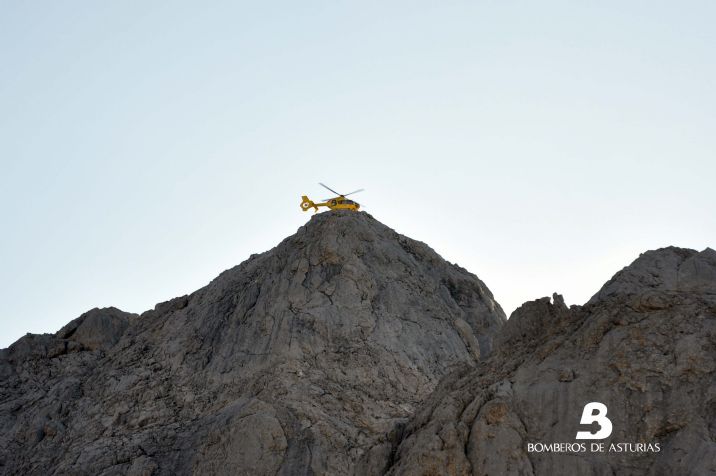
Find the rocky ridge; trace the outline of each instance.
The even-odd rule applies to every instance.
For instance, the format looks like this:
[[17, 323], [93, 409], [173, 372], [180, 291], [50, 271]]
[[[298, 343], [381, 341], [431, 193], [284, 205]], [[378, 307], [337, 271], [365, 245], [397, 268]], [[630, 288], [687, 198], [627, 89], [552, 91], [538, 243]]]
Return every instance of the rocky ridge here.
[[[277, 246], [225, 272], [197, 292], [161, 304], [139, 316], [111, 308], [90, 310], [54, 334], [25, 336], [0, 354], [0, 474], [215, 474], [568, 475], [716, 474], [716, 251], [667, 248], [647, 252], [612, 278], [585, 305], [567, 307], [559, 294], [525, 303], [507, 320], [485, 285], [475, 275], [445, 261], [426, 245], [401, 236], [364, 213], [322, 212]], [[606, 403], [614, 431], [605, 443], [658, 444], [661, 450], [611, 453], [528, 451], [528, 443], [574, 443], [582, 410], [591, 400]]]
[[[643, 253], [636, 261], [615, 275], [586, 305], [567, 308], [559, 295], [526, 303], [513, 313], [498, 337], [494, 354], [476, 367], [462, 369], [447, 377], [410, 421], [390, 460], [388, 475], [465, 475], [469, 474], [532, 475], [657, 475], [716, 474], [716, 251], [709, 249], [700, 252], [672, 247]], [[528, 452], [528, 443], [574, 443], [584, 405], [594, 401], [605, 403], [614, 430], [605, 443], [657, 443], [661, 451], [579, 452]]]

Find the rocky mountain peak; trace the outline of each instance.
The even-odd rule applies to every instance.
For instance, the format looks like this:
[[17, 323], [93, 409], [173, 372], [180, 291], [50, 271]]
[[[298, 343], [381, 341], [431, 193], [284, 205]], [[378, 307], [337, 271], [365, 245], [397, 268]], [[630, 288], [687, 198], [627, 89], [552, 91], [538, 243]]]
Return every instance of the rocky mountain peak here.
[[588, 302], [592, 304], [602, 300], [659, 291], [668, 292], [699, 292], [709, 294], [716, 294], [716, 251], [708, 247], [700, 252], [690, 249], [670, 247], [648, 251], [642, 254], [632, 263], [620, 271], [601, 288]]
[[[716, 279], [713, 250], [698, 251], [672, 247], [646, 252], [612, 278], [587, 305], [567, 308], [559, 295], [528, 302], [515, 311], [498, 336], [494, 353], [474, 368], [466, 368], [448, 375], [405, 427], [386, 474], [395, 475], [504, 474], [544, 475], [561, 474], [716, 474], [716, 391], [714, 376], [716, 372]], [[548, 444], [580, 444], [576, 438], [583, 409], [590, 402], [599, 402], [606, 407], [613, 429], [608, 437], [588, 441], [604, 443], [604, 451], [594, 451], [588, 443], [583, 450], [545, 450]]]
[[366, 472], [391, 449], [396, 430], [453, 367], [474, 366], [490, 354], [495, 337], [506, 319], [486, 285], [474, 275], [445, 261], [427, 245], [402, 236], [364, 212], [326, 212], [314, 215], [306, 225], [272, 249], [227, 270], [201, 290], [157, 305], [137, 318], [114, 310], [92, 310], [69, 324], [55, 335], [26, 341], [51, 340], [60, 347], [81, 340], [76, 352], [27, 354], [23, 359], [0, 359], [5, 402], [13, 402], [0, 413], [0, 462], [12, 471], [30, 473], [51, 467], [61, 473], [126, 474], [195, 472], [214, 473], [242, 467], [246, 474]]
[[[671, 247], [647, 252], [617, 274], [585, 305], [567, 307], [559, 294], [524, 303], [508, 320], [484, 283], [468, 271], [445, 261], [429, 246], [399, 234], [364, 212], [323, 212], [275, 247], [225, 271], [198, 291], [163, 302], [139, 316], [111, 308], [89, 310], [54, 334], [28, 335], [0, 353], [0, 473], [123, 475], [224, 474], [278, 475], [307, 474], [412, 475], [491, 474], [712, 474], [716, 465], [716, 389], [716, 252]], [[573, 442], [586, 403], [599, 401], [607, 407], [614, 430], [608, 442], [660, 445], [660, 452], [593, 454], [530, 451], [528, 445]]]

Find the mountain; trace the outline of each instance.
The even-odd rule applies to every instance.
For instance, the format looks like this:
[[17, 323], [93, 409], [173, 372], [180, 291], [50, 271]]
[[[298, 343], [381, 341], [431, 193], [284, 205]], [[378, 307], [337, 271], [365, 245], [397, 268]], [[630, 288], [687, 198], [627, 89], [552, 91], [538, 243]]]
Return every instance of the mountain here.
[[365, 474], [386, 471], [405, 424], [446, 375], [460, 368], [476, 368], [489, 356], [506, 318], [487, 287], [474, 274], [447, 262], [426, 245], [400, 235], [363, 212], [328, 212], [314, 215], [308, 223], [276, 247], [226, 271], [199, 291], [157, 305], [154, 309], [137, 316], [112, 308], [90, 310], [54, 334], [27, 335], [0, 353], [0, 473], [9, 474], [167, 475], [172, 474]]
[[190, 474], [293, 475], [623, 475], [716, 475], [716, 252], [671, 247], [647, 252], [616, 274], [585, 305], [567, 307], [559, 294], [525, 303], [507, 320], [489, 290], [475, 275], [442, 259], [426, 245], [400, 235], [363, 212], [321, 212], [278, 246], [224, 272], [199, 291], [157, 305], [139, 316], [111, 308], [90, 310], [54, 334], [26, 335], [0, 354], [0, 474], [158, 475]]
[[[584, 306], [566, 307], [560, 295], [528, 302], [515, 311], [496, 339], [494, 352], [477, 365], [457, 370], [443, 380], [411, 420], [385, 464], [390, 475], [614, 475], [716, 475], [716, 251], [709, 249], [700, 252], [672, 247], [644, 253], [633, 263], [619, 272]], [[596, 432], [597, 428], [579, 426], [584, 406], [591, 402], [603, 403], [613, 429], [608, 439], [576, 440], [577, 430]], [[604, 451], [592, 450], [592, 443], [604, 442]]]

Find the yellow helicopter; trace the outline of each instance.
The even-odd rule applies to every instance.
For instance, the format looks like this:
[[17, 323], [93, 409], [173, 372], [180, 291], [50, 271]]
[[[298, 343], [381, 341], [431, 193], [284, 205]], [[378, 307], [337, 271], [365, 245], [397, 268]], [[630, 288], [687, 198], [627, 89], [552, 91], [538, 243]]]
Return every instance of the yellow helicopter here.
[[341, 194], [333, 190], [321, 182], [318, 184], [337, 195], [336, 197], [325, 199], [320, 203], [315, 203], [306, 196], [302, 196], [301, 208], [304, 212], [314, 207], [314, 213], [317, 212], [319, 207], [324, 206], [332, 210], [349, 210], [358, 211], [360, 207], [360, 204], [345, 197], [363, 191], [363, 188], [346, 194]]

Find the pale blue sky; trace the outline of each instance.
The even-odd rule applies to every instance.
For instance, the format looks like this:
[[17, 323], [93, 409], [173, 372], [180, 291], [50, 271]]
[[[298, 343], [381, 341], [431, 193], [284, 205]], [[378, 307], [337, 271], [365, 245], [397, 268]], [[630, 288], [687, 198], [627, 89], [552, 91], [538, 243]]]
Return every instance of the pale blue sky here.
[[583, 304], [605, 280], [644, 250], [671, 244], [699, 249], [716, 246], [715, 192], [716, 164], [716, 4], [712, 2], [551, 2], [187, 2], [14, 2], [0, 0], [0, 317], [3, 348], [27, 332], [53, 332], [89, 308], [113, 305], [136, 313], [207, 284], [217, 273], [277, 244], [311, 216], [299, 210], [300, 196], [324, 197], [319, 180], [341, 191], [366, 188], [356, 199], [378, 219], [402, 233], [423, 241], [483, 279], [508, 313], [524, 301], [561, 291], [569, 303]]

